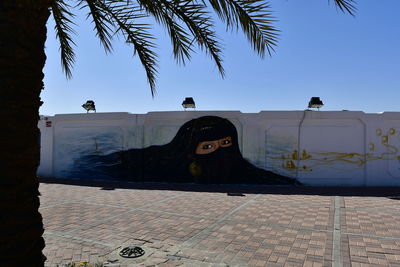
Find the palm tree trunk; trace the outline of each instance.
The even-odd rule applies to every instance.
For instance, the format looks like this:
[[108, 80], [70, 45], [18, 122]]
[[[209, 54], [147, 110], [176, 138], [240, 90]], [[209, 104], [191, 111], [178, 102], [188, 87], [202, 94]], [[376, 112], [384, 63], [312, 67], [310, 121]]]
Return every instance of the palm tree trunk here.
[[38, 180], [36, 174], [40, 159], [38, 142], [39, 132], [37, 125], [39, 117], [40, 93], [43, 88], [43, 69], [46, 57], [44, 51], [46, 36], [46, 23], [50, 14], [49, 5], [50, 0], [0, 0], [0, 115], [2, 128], [0, 135], [0, 266], [43, 266], [45, 258], [42, 252], [45, 245], [42, 235], [44, 231], [43, 227], [42, 218], [38, 210], [39, 206]]

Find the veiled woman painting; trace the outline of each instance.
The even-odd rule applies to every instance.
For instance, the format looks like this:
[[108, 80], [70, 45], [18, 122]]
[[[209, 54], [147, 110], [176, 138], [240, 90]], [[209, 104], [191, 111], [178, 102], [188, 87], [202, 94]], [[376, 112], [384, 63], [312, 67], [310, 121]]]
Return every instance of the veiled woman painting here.
[[117, 152], [106, 155], [88, 155], [80, 159], [74, 169], [79, 170], [80, 178], [91, 178], [138, 181], [177, 182], [223, 184], [299, 184], [294, 179], [261, 169], [256, 167], [243, 158], [238, 145], [238, 136], [235, 126], [227, 119], [214, 116], [204, 116], [189, 121], [182, 125], [176, 135], [169, 144], [158, 146], [152, 146], [141, 149], [131, 149]]

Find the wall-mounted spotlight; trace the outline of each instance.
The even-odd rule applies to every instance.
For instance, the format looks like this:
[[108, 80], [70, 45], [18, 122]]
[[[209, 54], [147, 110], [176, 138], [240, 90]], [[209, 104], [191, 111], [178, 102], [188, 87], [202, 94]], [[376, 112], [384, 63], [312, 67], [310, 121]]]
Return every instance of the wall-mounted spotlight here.
[[308, 108], [318, 108], [318, 109], [324, 105], [320, 98], [321, 97], [311, 97], [311, 98], [308, 104]]
[[87, 102], [81, 106], [87, 111], [88, 114], [90, 110], [94, 110], [92, 111], [96, 112], [95, 104], [94, 101], [91, 100], [87, 100]]
[[182, 105], [186, 111], [187, 108], [193, 108], [194, 110], [195, 106], [195, 103], [192, 97], [186, 97], [184, 101], [183, 100]]

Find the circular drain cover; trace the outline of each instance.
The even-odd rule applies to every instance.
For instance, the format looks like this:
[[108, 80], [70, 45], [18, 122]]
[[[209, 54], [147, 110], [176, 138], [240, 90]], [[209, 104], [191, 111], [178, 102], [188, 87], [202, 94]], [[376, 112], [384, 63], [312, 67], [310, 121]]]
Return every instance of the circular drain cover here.
[[141, 248], [137, 246], [129, 246], [124, 248], [119, 252], [119, 254], [120, 256], [126, 258], [136, 258], [144, 255], [145, 253], [145, 251]]

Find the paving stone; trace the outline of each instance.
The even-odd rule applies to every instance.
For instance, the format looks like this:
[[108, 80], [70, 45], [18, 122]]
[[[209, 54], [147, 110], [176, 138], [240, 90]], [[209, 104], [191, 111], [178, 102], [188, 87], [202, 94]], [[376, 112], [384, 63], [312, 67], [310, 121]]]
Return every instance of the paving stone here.
[[[287, 266], [332, 266], [336, 256], [340, 257], [339, 266], [400, 266], [400, 207], [397, 200], [389, 197], [349, 196], [336, 196], [339, 191], [329, 194], [322, 194], [315, 188], [301, 189], [301, 193], [295, 193], [296, 188], [278, 189], [279, 193], [273, 193], [273, 187], [266, 193], [251, 193], [252, 189], [246, 188], [246, 193], [231, 195], [224, 192], [224, 186], [202, 186], [186, 185], [191, 190], [185, 190], [185, 185], [180, 185], [179, 190], [159, 189], [156, 183], [153, 188], [124, 188], [116, 187], [106, 191], [102, 185], [89, 186], [48, 183], [41, 183], [40, 190], [42, 194], [40, 210], [44, 220], [46, 246], [43, 253], [48, 257], [45, 266], [55, 266], [75, 262], [88, 261], [92, 263], [105, 261], [105, 257], [124, 244], [142, 246], [148, 254], [133, 265], [121, 262], [109, 262], [104, 266]], [[335, 225], [335, 212], [341, 222]], [[334, 243], [340, 241], [339, 247], [334, 247]], [[339, 203], [340, 207], [335, 207], [335, 203]]]

